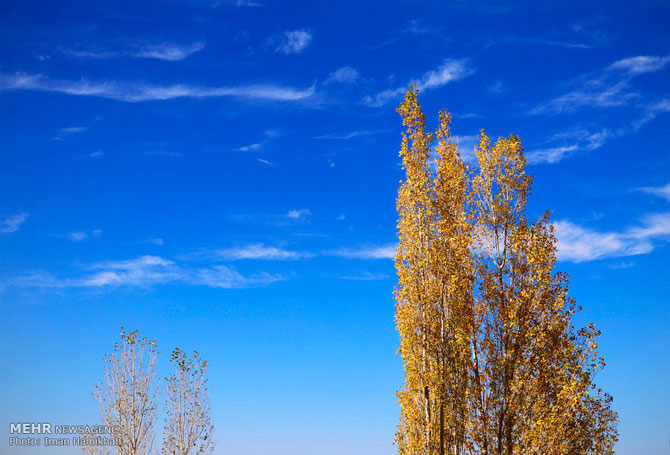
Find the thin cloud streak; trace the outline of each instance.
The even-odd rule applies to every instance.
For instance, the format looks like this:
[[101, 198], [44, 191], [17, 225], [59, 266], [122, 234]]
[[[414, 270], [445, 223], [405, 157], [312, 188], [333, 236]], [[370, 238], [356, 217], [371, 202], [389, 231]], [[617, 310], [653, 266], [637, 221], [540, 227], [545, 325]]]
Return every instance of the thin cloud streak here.
[[662, 69], [670, 63], [670, 56], [659, 57], [657, 56], [637, 56], [619, 60], [610, 65], [607, 69], [609, 71], [623, 71], [634, 75], [658, 71]]
[[619, 60], [598, 71], [598, 75], [580, 83], [581, 87], [551, 100], [532, 109], [529, 114], [534, 115], [548, 113], [568, 113], [584, 107], [603, 108], [619, 107], [626, 105], [632, 100], [640, 97], [639, 93], [630, 90], [630, 83], [633, 78], [642, 74], [660, 71], [670, 63], [670, 56], [637, 56]]
[[554, 223], [558, 240], [558, 246], [557, 255], [558, 259], [570, 262], [583, 262], [606, 258], [637, 255], [649, 253], [670, 236], [670, 213], [659, 213], [645, 216], [638, 226], [630, 227], [620, 232], [601, 232], [566, 221], [558, 221]]
[[347, 140], [352, 139], [357, 137], [361, 137], [381, 134], [393, 131], [388, 129], [383, 129], [381, 130], [360, 130], [349, 133], [342, 134], [334, 133], [316, 137], [316, 139], [324, 139], [343, 140]]
[[350, 84], [354, 84], [359, 81], [360, 76], [357, 70], [349, 66], [344, 66], [331, 73], [323, 84], [339, 83]]
[[233, 261], [242, 260], [297, 260], [315, 257], [313, 253], [305, 251], [296, 251], [267, 245], [260, 243], [222, 249], [204, 250], [185, 256], [192, 259], [205, 258], [209, 260], [229, 260]]
[[634, 129], [637, 130], [642, 126], [647, 123], [653, 120], [660, 114], [670, 112], [670, 98], [665, 98], [651, 103], [646, 107], [644, 115], [640, 119], [634, 123]]
[[149, 287], [160, 284], [174, 283], [228, 289], [240, 289], [265, 285], [285, 279], [280, 275], [276, 275], [265, 272], [244, 276], [231, 267], [220, 265], [197, 268], [185, 268], [170, 260], [156, 256], [146, 255], [130, 260], [100, 262], [89, 267], [90, 273], [74, 278], [59, 278], [47, 273], [40, 272], [15, 279], [9, 284], [24, 287], [63, 288], [97, 288], [108, 289], [126, 286], [131, 287]]
[[397, 245], [393, 244], [387, 244], [389, 245], [369, 246], [358, 248], [342, 248], [335, 250], [330, 250], [322, 252], [324, 255], [341, 257], [348, 259], [394, 259], [396, 255]]
[[86, 127], [68, 127], [66, 128], [62, 128], [60, 131], [63, 133], [67, 133], [69, 134], [83, 132], [89, 129]]
[[645, 187], [635, 188], [633, 191], [641, 192], [653, 195], [666, 200], [670, 202], [670, 181], [668, 184], [656, 187]]
[[608, 139], [620, 136], [623, 132], [615, 132], [605, 129], [598, 131], [589, 131], [582, 128], [577, 128], [573, 130], [555, 135], [550, 138], [548, 142], [564, 141], [573, 142], [572, 144], [557, 145], [552, 147], [531, 150], [526, 156], [527, 162], [532, 165], [541, 164], [554, 164], [580, 151], [592, 151], [601, 147]]
[[390, 277], [387, 275], [382, 273], [362, 272], [364, 273], [349, 275], [341, 275], [337, 277], [338, 279], [354, 281], [372, 281], [388, 279]]
[[205, 42], [197, 42], [187, 45], [180, 45], [172, 43], [159, 43], [140, 46], [136, 49], [115, 51], [111, 50], [96, 50], [74, 49], [67, 49], [63, 51], [66, 55], [78, 58], [105, 59], [128, 57], [154, 59], [169, 61], [180, 61], [201, 50], [205, 47]]
[[599, 108], [618, 107], [626, 104], [631, 100], [639, 97], [639, 94], [628, 91], [629, 85], [627, 81], [621, 81], [611, 84], [601, 79], [595, 79], [588, 82], [581, 88], [558, 97], [545, 104], [536, 107], [530, 111], [531, 115], [543, 114], [548, 112], [559, 113], [573, 112], [582, 107], [595, 107]]
[[[435, 70], [429, 71], [423, 74], [417, 84], [417, 88], [424, 91], [440, 87], [450, 82], [458, 80], [473, 74], [474, 70], [469, 65], [469, 61], [465, 59], [456, 60], [452, 59], [447, 59]], [[363, 99], [363, 103], [372, 107], [380, 107], [397, 98], [407, 90], [406, 86], [385, 90], [373, 96], [367, 96]]]
[[264, 143], [255, 143], [249, 145], [243, 146], [233, 149], [234, 152], [241, 152], [258, 151], [263, 150], [264, 146]]
[[43, 75], [13, 74], [0, 76], [0, 90], [4, 91], [25, 90], [53, 92], [79, 96], [91, 96], [127, 102], [137, 102], [166, 100], [182, 98], [200, 99], [226, 97], [255, 100], [278, 101], [299, 101], [313, 96], [315, 92], [315, 86], [300, 90], [295, 88], [266, 84], [215, 87], [197, 86], [186, 84], [177, 84], [164, 86], [111, 81], [99, 82], [91, 82], [85, 79], [77, 81], [62, 81], [52, 80]]
[[28, 214], [24, 212], [19, 213], [14, 215], [7, 216], [1, 219], [0, 220], [0, 234], [7, 234], [15, 232], [19, 229], [21, 225], [25, 222], [28, 217]]
[[276, 45], [273, 51], [289, 55], [293, 54], [297, 54], [301, 52], [309, 45], [313, 38], [311, 33], [307, 30], [296, 30], [286, 31], [279, 35], [275, 35], [269, 39], [268, 43]]

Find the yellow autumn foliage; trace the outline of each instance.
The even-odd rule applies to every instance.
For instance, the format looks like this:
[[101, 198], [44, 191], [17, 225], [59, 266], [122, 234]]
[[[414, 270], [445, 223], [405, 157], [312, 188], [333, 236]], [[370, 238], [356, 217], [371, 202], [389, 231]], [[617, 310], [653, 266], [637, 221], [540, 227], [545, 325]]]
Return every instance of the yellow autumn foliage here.
[[400, 153], [406, 175], [397, 197], [399, 243], [396, 258], [398, 276], [396, 322], [400, 337], [400, 352], [405, 370], [405, 385], [398, 393], [401, 414], [396, 440], [401, 455], [530, 454], [545, 455], [612, 454], [617, 437], [617, 415], [611, 408], [611, 397], [594, 388], [594, 374], [605, 365], [597, 353], [597, 331], [592, 324], [578, 331], [570, 321], [577, 310], [574, 300], [568, 297], [568, 277], [555, 270], [556, 240], [548, 213], [531, 223], [525, 218], [526, 202], [532, 188], [519, 138], [513, 135], [493, 143], [482, 129], [475, 151], [477, 163], [472, 169], [464, 163], [451, 137], [449, 113], [439, 113], [439, 125], [434, 133], [427, 132], [416, 88], [411, 86], [398, 110], [405, 127]]

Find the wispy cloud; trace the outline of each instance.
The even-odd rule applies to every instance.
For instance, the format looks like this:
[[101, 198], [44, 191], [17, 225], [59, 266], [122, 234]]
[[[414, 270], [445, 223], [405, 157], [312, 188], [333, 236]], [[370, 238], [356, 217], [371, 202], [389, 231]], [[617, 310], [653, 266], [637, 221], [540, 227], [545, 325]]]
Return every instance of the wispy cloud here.
[[28, 214], [24, 212], [19, 213], [14, 215], [7, 216], [0, 219], [0, 234], [6, 234], [16, 232], [19, 228], [26, 220], [28, 218]]
[[664, 113], [670, 112], [670, 98], [666, 98], [664, 99], [658, 100], [650, 103], [646, 108], [643, 116], [639, 120], [634, 123], [634, 129], [637, 130], [643, 125], [656, 118], [659, 114]]
[[288, 250], [288, 249], [271, 246], [260, 243], [231, 248], [202, 250], [184, 257], [192, 259], [227, 260], [233, 261], [240, 260], [296, 260], [314, 257], [313, 253], [305, 251]]
[[520, 37], [510, 36], [502, 39], [496, 39], [489, 42], [487, 47], [495, 45], [508, 44], [536, 45], [571, 48], [576, 49], [589, 49], [593, 47], [593, 45], [576, 42], [559, 40], [547, 38], [538, 38]]
[[660, 186], [655, 187], [651, 186], [637, 188], [632, 191], [642, 192], [656, 196], [668, 200], [670, 203], [670, 181], [668, 184]]
[[59, 141], [63, 141], [65, 137], [65, 136], [69, 135], [83, 132], [88, 130], [88, 128], [86, 127], [68, 127], [64, 128], [61, 128], [56, 135], [51, 138], [52, 140]]
[[97, 49], [65, 49], [63, 52], [68, 55], [79, 58], [104, 59], [127, 57], [154, 59], [169, 61], [180, 61], [201, 50], [205, 47], [205, 42], [197, 42], [187, 45], [182, 45], [171, 43], [158, 43], [135, 46], [130, 49], [119, 50]]
[[274, 166], [274, 164], [268, 160], [257, 158], [257, 162], [258, 161], [263, 164], [269, 166]]
[[86, 127], [66, 127], [68, 128], [63, 128], [60, 130], [62, 133], [66, 133], [68, 134], [84, 132], [85, 131], [89, 129]]
[[157, 156], [168, 157], [177, 158], [182, 156], [182, 154], [178, 152], [171, 151], [165, 150], [146, 150], [142, 152], [142, 154], [148, 156]]
[[23, 90], [54, 92], [80, 96], [88, 96], [104, 98], [127, 102], [136, 102], [166, 100], [182, 98], [200, 99], [226, 97], [255, 100], [278, 101], [299, 101], [313, 96], [315, 92], [315, 86], [300, 90], [295, 88], [266, 84], [212, 87], [183, 84], [166, 85], [166, 86], [127, 82], [117, 82], [113, 81], [93, 82], [83, 79], [76, 81], [60, 81], [50, 79], [43, 75], [32, 75], [17, 73], [0, 76], [0, 90], [6, 91]]
[[558, 248], [557, 255], [558, 259], [573, 262], [582, 262], [611, 257], [629, 256], [649, 253], [661, 242], [667, 240], [670, 235], [670, 213], [660, 213], [645, 216], [639, 225], [628, 228], [620, 232], [601, 232], [566, 221], [558, 221], [554, 223], [558, 240]]
[[102, 233], [102, 229], [95, 229], [89, 232], [87, 231], [76, 231], [68, 233], [62, 236], [69, 240], [76, 243], [80, 242], [89, 238], [97, 238], [101, 237]]
[[74, 242], [80, 242], [87, 238], [87, 234], [84, 232], [72, 232], [65, 235], [70, 240]]
[[634, 75], [658, 71], [662, 69], [670, 63], [670, 56], [665, 56], [661, 57], [657, 56], [637, 56], [618, 60], [607, 67], [607, 71], [624, 71], [630, 74]]
[[305, 209], [292, 209], [287, 212], [281, 213], [243, 213], [231, 214], [228, 216], [230, 220], [237, 221], [250, 222], [268, 224], [276, 226], [294, 226], [308, 222], [309, 219], [312, 213], [310, 209], [303, 208]]
[[362, 281], [371, 281], [388, 279], [389, 277], [388, 275], [381, 273], [366, 272], [362, 272], [362, 273], [342, 275], [338, 276], [337, 278], [345, 280]]
[[150, 244], [158, 246], [162, 246], [164, 243], [164, 239], [160, 238], [152, 237], [148, 237], [150, 238], [145, 239], [142, 243]]
[[197, 42], [189, 45], [178, 45], [170, 43], [163, 43], [146, 45], [142, 46], [136, 51], [129, 54], [132, 56], [142, 58], [151, 58], [170, 61], [180, 61], [197, 52], [203, 49], [206, 45], [202, 42]]
[[280, 134], [274, 130], [266, 130], [264, 133], [265, 139], [259, 142], [243, 146], [238, 147], [233, 149], [234, 152], [245, 152], [262, 151], [267, 143]]
[[187, 282], [191, 284], [226, 289], [241, 289], [260, 286], [264, 286], [275, 282], [287, 279], [280, 275], [263, 272], [256, 274], [245, 276], [237, 272], [234, 268], [222, 265], [218, 265], [208, 268], [197, 269], [189, 278]]
[[307, 30], [304, 29], [300, 30], [296, 30], [286, 31], [280, 34], [271, 36], [268, 40], [268, 44], [272, 47], [275, 52], [281, 53], [289, 55], [292, 54], [297, 54], [301, 52], [309, 45], [313, 38], [311, 33]]
[[355, 131], [348, 133], [334, 133], [316, 137], [316, 139], [324, 139], [345, 140], [354, 139], [352, 138], [367, 136], [376, 135], [386, 133], [393, 130], [385, 129], [379, 130], [361, 130]]
[[331, 73], [326, 80], [324, 84], [336, 83], [355, 84], [359, 80], [360, 76], [357, 70], [349, 66], [344, 66]]
[[587, 82], [580, 88], [560, 96], [551, 100], [547, 103], [540, 105], [530, 111], [531, 114], [540, 114], [549, 112], [558, 113], [573, 112], [578, 109], [584, 107], [595, 107], [599, 108], [616, 107], [627, 104], [631, 99], [638, 98], [639, 94], [629, 91], [629, 85], [627, 81], [621, 81], [614, 83], [598, 78]]
[[546, 163], [551, 164], [556, 163], [571, 155], [580, 149], [575, 143], [571, 145], [567, 145], [531, 150], [526, 157], [528, 164], [539, 164]]
[[305, 219], [311, 215], [311, 211], [308, 209], [294, 209], [289, 211], [286, 215], [287, 218], [295, 220]]
[[586, 107], [603, 108], [619, 107], [628, 104], [631, 100], [639, 98], [641, 95], [631, 89], [631, 82], [635, 77], [645, 73], [660, 71], [670, 62], [670, 56], [636, 56], [616, 61], [605, 68], [597, 71], [594, 77], [592, 73], [587, 79], [583, 76], [577, 79], [573, 84], [578, 84], [578, 88], [535, 107], [528, 113], [533, 114], [573, 112], [578, 109]]
[[591, 151], [601, 147], [608, 139], [621, 135], [621, 131], [616, 133], [606, 129], [598, 131], [590, 131], [583, 128], [577, 128], [570, 131], [554, 135], [549, 139], [549, 143], [561, 142], [561, 145], [556, 145], [544, 148], [534, 149], [527, 153], [526, 157], [528, 164], [541, 164], [546, 163], [551, 164], [556, 163], [580, 151]]
[[349, 259], [394, 259], [396, 254], [397, 245], [393, 244], [386, 244], [388, 245], [372, 246], [366, 246], [358, 248], [340, 248], [340, 249], [324, 251], [323, 254], [325, 255], [341, 257]]
[[251, 144], [233, 149], [233, 151], [240, 152], [259, 151], [263, 149], [264, 145], [264, 143], [253, 143], [255, 144]]
[[[447, 59], [435, 70], [429, 71], [423, 74], [417, 83], [417, 87], [421, 90], [428, 90], [440, 87], [450, 82], [458, 80], [473, 74], [474, 70], [470, 67], [467, 59], [462, 59], [458, 60], [452, 59]], [[367, 96], [363, 99], [363, 103], [373, 107], [379, 107], [386, 104], [391, 101], [396, 99], [407, 90], [408, 82], [407, 86], [384, 90], [373, 96]]]
[[89, 272], [80, 276], [72, 278], [57, 278], [50, 274], [40, 272], [17, 278], [11, 283], [19, 286], [32, 287], [46, 287], [69, 288], [73, 287], [110, 288], [126, 286], [135, 287], [150, 287], [158, 284], [173, 283], [179, 283], [229, 289], [239, 289], [265, 285], [285, 279], [281, 276], [263, 272], [256, 274], [244, 276], [231, 267], [220, 265], [196, 268], [186, 268], [170, 260], [157, 256], [145, 255], [134, 259], [117, 261], [107, 261], [94, 264], [88, 268]]

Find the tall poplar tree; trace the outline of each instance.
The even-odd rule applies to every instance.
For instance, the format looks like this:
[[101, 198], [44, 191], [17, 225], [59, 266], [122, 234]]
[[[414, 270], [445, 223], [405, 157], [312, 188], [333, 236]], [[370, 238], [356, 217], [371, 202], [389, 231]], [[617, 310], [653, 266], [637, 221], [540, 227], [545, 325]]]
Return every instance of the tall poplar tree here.
[[483, 130], [475, 153], [478, 163], [473, 170], [465, 166], [449, 133], [450, 116], [443, 111], [435, 134], [427, 132], [416, 89], [411, 86], [398, 110], [406, 127], [400, 152], [406, 174], [397, 199], [399, 245], [395, 263], [399, 275], [396, 320], [400, 336], [400, 351], [405, 369], [405, 386], [398, 392], [401, 414], [396, 440], [401, 454], [506, 454], [610, 454], [617, 439], [616, 413], [611, 410], [611, 397], [594, 388], [593, 377], [605, 364], [596, 352], [598, 331], [591, 325], [576, 331], [570, 320], [577, 310], [575, 302], [568, 297], [568, 276], [554, 272], [556, 241], [548, 213], [532, 224], [525, 217], [526, 201], [531, 189], [531, 178], [526, 174], [522, 146], [518, 137], [500, 138], [493, 146]]

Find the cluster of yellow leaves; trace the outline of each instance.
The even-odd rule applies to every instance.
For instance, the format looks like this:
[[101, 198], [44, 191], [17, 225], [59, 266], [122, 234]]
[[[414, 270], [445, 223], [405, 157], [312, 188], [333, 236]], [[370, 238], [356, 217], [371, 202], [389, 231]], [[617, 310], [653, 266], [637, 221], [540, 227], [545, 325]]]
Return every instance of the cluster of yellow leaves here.
[[[464, 164], [450, 135], [450, 115], [443, 111], [435, 134], [425, 131], [425, 119], [417, 99], [417, 90], [411, 86], [398, 110], [406, 127], [400, 151], [406, 173], [397, 198], [399, 245], [395, 262], [398, 273], [396, 320], [401, 342], [399, 351], [405, 368], [405, 387], [398, 392], [401, 414], [396, 440], [401, 454], [610, 454], [617, 439], [616, 413], [611, 410], [611, 397], [594, 389], [593, 376], [604, 364], [596, 352], [598, 332], [591, 325], [575, 333], [570, 319], [576, 310], [575, 302], [567, 296], [567, 275], [554, 272], [556, 239], [547, 214], [529, 225], [524, 215], [532, 179], [524, 172], [525, 162], [519, 137], [500, 138], [493, 146], [483, 129], [475, 153], [478, 164], [473, 170]], [[430, 157], [435, 142], [436, 158]]]

